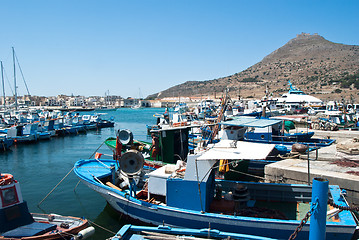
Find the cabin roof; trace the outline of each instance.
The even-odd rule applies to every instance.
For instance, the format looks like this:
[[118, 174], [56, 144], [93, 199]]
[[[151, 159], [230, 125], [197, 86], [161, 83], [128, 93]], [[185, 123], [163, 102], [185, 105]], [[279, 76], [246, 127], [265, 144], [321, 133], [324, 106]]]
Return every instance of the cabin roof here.
[[244, 127], [255, 127], [262, 128], [274, 125], [281, 123], [281, 120], [267, 119], [261, 119], [245, 117], [239, 117], [237, 118], [229, 121], [221, 122], [222, 125], [241, 126]]
[[275, 144], [269, 144], [248, 142], [240, 141], [226, 140], [222, 140], [218, 143], [214, 144], [213, 148], [210, 149], [197, 158], [197, 160], [218, 160], [222, 159], [233, 160], [238, 160], [259, 159], [266, 159], [267, 157], [275, 147]]

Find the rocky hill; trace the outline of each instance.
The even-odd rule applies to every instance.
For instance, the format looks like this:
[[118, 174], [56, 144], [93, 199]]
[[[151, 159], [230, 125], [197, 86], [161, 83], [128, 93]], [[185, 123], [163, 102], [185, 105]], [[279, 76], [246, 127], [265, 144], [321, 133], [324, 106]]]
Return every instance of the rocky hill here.
[[271, 53], [261, 61], [243, 71], [230, 76], [212, 80], [202, 81], [189, 81], [179, 85], [170, 88], [159, 93], [149, 96], [149, 98], [161, 98], [177, 96], [220, 96], [225, 88], [229, 89], [232, 98], [260, 98], [264, 96], [266, 85], [274, 97], [278, 97], [283, 93], [288, 91], [288, 79], [298, 88], [325, 101], [330, 99], [337, 100], [355, 101], [359, 103], [359, 46], [353, 45], [347, 45], [330, 42], [317, 34], [310, 34], [302, 33], [280, 48]]

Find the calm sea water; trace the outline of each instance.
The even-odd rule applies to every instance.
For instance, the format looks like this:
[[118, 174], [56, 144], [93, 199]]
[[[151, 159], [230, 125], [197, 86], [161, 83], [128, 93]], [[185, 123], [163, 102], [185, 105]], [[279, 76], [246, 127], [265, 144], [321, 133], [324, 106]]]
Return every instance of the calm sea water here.
[[[106, 128], [96, 131], [90, 131], [86, 134], [81, 134], [76, 136], [56, 137], [46, 141], [42, 141], [35, 144], [19, 145], [13, 146], [12, 150], [5, 153], [0, 153], [0, 172], [5, 173], [11, 173], [20, 183], [24, 200], [26, 200], [29, 206], [30, 212], [47, 213], [54, 213], [80, 217], [84, 217], [95, 223], [116, 233], [126, 221], [109, 206], [101, 196], [81, 183], [76, 187], [79, 180], [72, 171], [57, 188], [38, 206], [40, 202], [71, 170], [77, 160], [90, 158], [101, 144], [109, 137], [115, 137], [117, 129], [130, 129], [133, 133], [135, 139], [151, 141], [147, 134], [146, 125], [153, 125], [157, 121], [153, 115], [157, 113], [163, 113], [165, 109], [153, 108], [147, 108], [145, 109], [119, 109], [115, 111], [107, 111], [106, 119], [112, 116], [115, 118], [115, 128]], [[95, 226], [96, 232], [92, 239], [105, 239], [110, 237], [114, 234], [112, 234]], [[104, 143], [101, 148], [97, 151], [106, 154], [112, 154]]]

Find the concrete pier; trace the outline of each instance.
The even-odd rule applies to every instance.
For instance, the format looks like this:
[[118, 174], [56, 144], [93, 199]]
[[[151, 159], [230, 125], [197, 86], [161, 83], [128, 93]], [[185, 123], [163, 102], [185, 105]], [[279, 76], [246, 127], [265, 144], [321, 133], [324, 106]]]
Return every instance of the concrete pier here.
[[[317, 153], [314, 151], [309, 153], [310, 164], [309, 162], [310, 174], [310, 180], [316, 177], [328, 179], [330, 185], [339, 185], [340, 188], [347, 190], [347, 198], [350, 204], [359, 205], [359, 176], [348, 172], [359, 172], [359, 167], [344, 167], [333, 163], [336, 161], [346, 159], [345, 154], [337, 151], [336, 144], [330, 145], [332, 146], [320, 148]], [[266, 181], [271, 182], [294, 183], [308, 184], [308, 156], [304, 154], [299, 156], [299, 159], [287, 159], [266, 165], [264, 171]], [[315, 131], [313, 138], [325, 138], [336, 139], [337, 143], [348, 139], [359, 138], [359, 131], [350, 131], [346, 130], [332, 131], [325, 131], [302, 128], [294, 131]], [[355, 162], [359, 164], [359, 155], [355, 156], [350, 156], [350, 159], [354, 159], [358, 158]], [[316, 155], [318, 156], [316, 160]]]
[[[359, 176], [354, 174], [348, 173], [350, 171], [359, 173], [359, 167], [343, 167], [333, 163], [336, 161], [344, 159], [342, 154], [336, 150], [336, 143], [328, 147], [323, 147], [318, 150], [318, 156], [317, 160], [313, 160], [316, 158], [316, 151], [310, 152], [309, 159], [310, 157], [310, 180], [316, 177], [328, 179], [331, 185], [339, 185], [340, 188], [347, 190], [347, 200], [359, 206]], [[308, 166], [307, 155], [303, 154], [297, 159], [287, 159], [270, 164], [265, 166], [265, 178], [267, 182], [297, 183], [307, 184], [308, 174]], [[328, 131], [314, 130], [315, 133], [314, 138], [327, 138], [336, 139], [337, 142], [359, 137], [359, 131], [349, 131], [345, 130], [335, 131]], [[299, 129], [303, 131], [307, 129]], [[359, 160], [354, 162], [359, 163]]]
[[[359, 172], [359, 167], [342, 167], [332, 163], [334, 161], [310, 161], [310, 180], [316, 177], [320, 178], [324, 178], [329, 180], [330, 185], [339, 185], [340, 188], [347, 190], [347, 198], [350, 203], [359, 204], [359, 176], [347, 173], [349, 171]], [[265, 177], [266, 181], [271, 182], [279, 182], [292, 184], [294, 183], [307, 184], [308, 174], [308, 165], [307, 160], [299, 159], [286, 159], [275, 163], [269, 164], [265, 166]]]

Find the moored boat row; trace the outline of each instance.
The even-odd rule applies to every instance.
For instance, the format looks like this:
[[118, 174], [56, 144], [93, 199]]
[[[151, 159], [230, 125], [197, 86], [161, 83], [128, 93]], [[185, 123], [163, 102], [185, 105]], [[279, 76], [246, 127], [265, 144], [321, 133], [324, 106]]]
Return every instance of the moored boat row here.
[[[4, 127], [0, 129], [0, 151], [5, 151], [9, 149], [13, 143], [18, 144], [36, 142], [40, 140], [47, 140], [53, 137], [58, 136], [75, 135], [85, 133], [90, 130], [95, 130], [108, 127], [113, 127], [114, 123], [113, 119], [105, 120], [98, 114], [92, 114], [80, 115], [76, 113], [69, 112], [65, 114], [60, 111], [56, 111], [51, 113], [47, 112], [33, 112], [27, 115], [22, 114], [22, 117], [14, 117], [13, 120], [12, 125], [4, 124]], [[7, 115], [3, 115], [2, 119], [6, 122], [5, 120]]]

